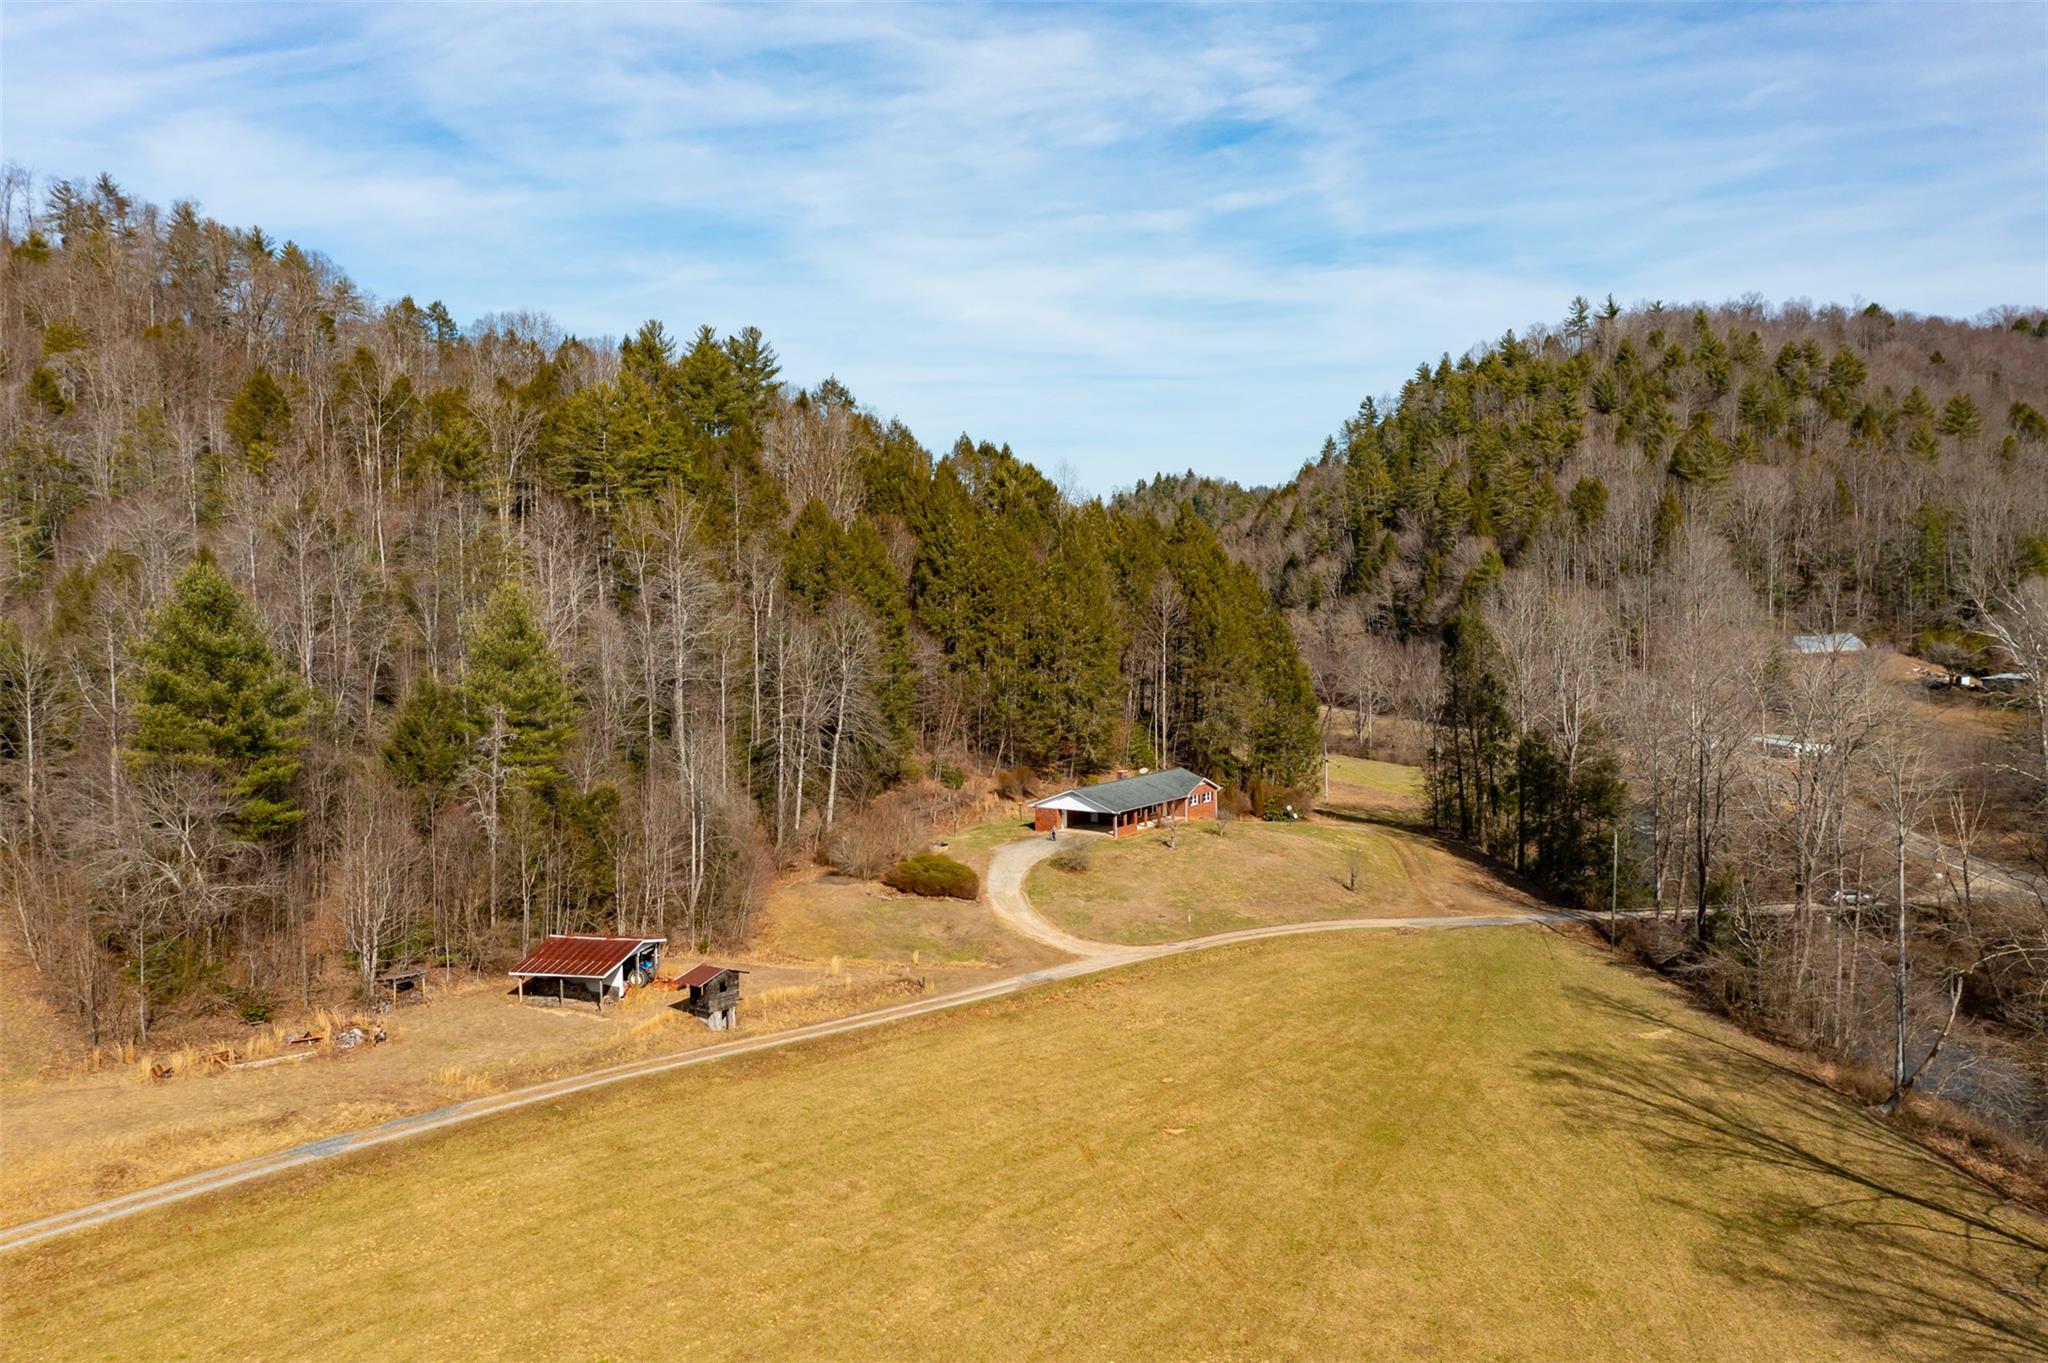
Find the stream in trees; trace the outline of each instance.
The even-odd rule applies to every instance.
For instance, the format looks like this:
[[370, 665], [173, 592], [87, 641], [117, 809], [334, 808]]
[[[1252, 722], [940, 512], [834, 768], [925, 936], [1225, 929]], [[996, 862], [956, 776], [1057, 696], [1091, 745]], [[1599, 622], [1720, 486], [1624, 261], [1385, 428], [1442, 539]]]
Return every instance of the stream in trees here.
[[[1930, 1063], [1918, 1083], [1920, 1090], [1940, 1097], [1973, 1115], [2036, 1140], [2048, 1139], [2048, 1051], [2035, 1047], [2031, 1052], [1998, 1038], [1957, 1028]], [[1908, 1067], [1935, 1042], [1930, 1030], [1909, 1040]], [[1861, 1058], [1888, 1070], [1891, 1057], [1889, 1049], [1880, 1046]]]

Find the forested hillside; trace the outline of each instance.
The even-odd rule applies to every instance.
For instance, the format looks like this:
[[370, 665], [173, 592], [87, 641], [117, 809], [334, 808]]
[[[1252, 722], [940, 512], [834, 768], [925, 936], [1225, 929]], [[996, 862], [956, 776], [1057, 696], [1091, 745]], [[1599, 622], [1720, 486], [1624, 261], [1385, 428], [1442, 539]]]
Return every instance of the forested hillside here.
[[1080, 774], [1114, 763], [1188, 763], [1239, 787], [1309, 780], [1318, 742], [1311, 682], [1279, 611], [1201, 517], [1074, 505], [1004, 446], [962, 438], [939, 459], [830, 379], [798, 388], [757, 330], [672, 336], [652, 321], [621, 344], [566, 335], [545, 316], [508, 313], [461, 325], [438, 303], [372, 300], [317, 252], [200, 216], [133, 202], [108, 178], [37, 194], [10, 170], [5, 194], [0, 429], [8, 617], [0, 647], [0, 755], [6, 777], [4, 888], [15, 932], [48, 990], [93, 1037], [145, 1028], [163, 1008], [262, 1010], [397, 960], [483, 965], [540, 931], [622, 927], [729, 941], [772, 870], [833, 850], [835, 829], [879, 791], [913, 781], [960, 785], [963, 765]]
[[[1140, 486], [1117, 504], [1158, 513], [1186, 506], [1207, 517], [1288, 613], [1326, 701], [1354, 712], [1338, 732], [1364, 741], [1381, 712], [1423, 720], [1432, 810], [1437, 822], [1577, 901], [1682, 907], [1687, 927], [1647, 948], [1777, 1029], [1867, 1058], [1878, 1030], [1901, 1025], [1894, 1058], [1925, 1047], [1946, 1013], [2016, 1024], [2037, 1049], [2048, 1022], [2048, 915], [2037, 873], [2048, 863], [2048, 654], [2048, 314], [2004, 308], [1973, 323], [1893, 315], [1883, 308], [1594, 306], [1578, 299], [1565, 320], [1422, 367], [1391, 401], [1368, 400], [1289, 485], [1255, 492], [1191, 475]], [[1915, 667], [1939, 680], [1948, 668], [2007, 674], [1998, 691], [1936, 704], [1916, 682]], [[1791, 636], [1850, 631], [1916, 656], [1888, 665], [1885, 650], [1791, 652]], [[2019, 874], [1986, 880], [1987, 859]]]
[[[1637, 682], [1667, 692], [1676, 668], [1728, 691], [1699, 709], [1760, 733], [1782, 709], [1782, 669], [1763, 666], [1791, 632], [1859, 631], [1945, 665], [2031, 669], [2033, 612], [2048, 554], [2048, 315], [2009, 309], [1976, 324], [1796, 305], [1625, 309], [1575, 300], [1567, 320], [1422, 367], [1390, 404], [1369, 399], [1288, 486], [1255, 492], [1195, 476], [1140, 485], [1117, 504], [1161, 514], [1185, 506], [1209, 520], [1288, 612], [1327, 699], [1369, 716], [1390, 706], [1449, 721], [1441, 754], [1456, 825], [1521, 863], [1533, 805], [1557, 806], [1549, 796], [1516, 801], [1513, 747], [1532, 733], [1576, 772], [1583, 742], [1609, 747], [1647, 714]], [[1650, 872], [1660, 894], [1689, 875], [1663, 848]], [[1684, 784], [1644, 765], [1637, 794], [1659, 800]], [[1687, 657], [1731, 637], [1747, 667]]]
[[1689, 521], [1709, 524], [1757, 589], [1762, 607], [1775, 623], [1853, 621], [1903, 639], [1967, 624], [1972, 576], [2048, 550], [2040, 541], [2048, 508], [2048, 315], [2005, 309], [1979, 323], [1895, 316], [1874, 303], [1855, 311], [1798, 304], [1619, 308], [1611, 298], [1599, 310], [1577, 298], [1567, 320], [1423, 366], [1392, 400], [1369, 398], [1290, 485], [1259, 495], [1193, 476], [1138, 487], [1128, 504], [1195, 507], [1257, 568], [1282, 606], [1318, 611], [1335, 598], [1354, 598], [1378, 629], [1412, 635], [1440, 624], [1475, 570], [1496, 571], [1485, 550], [1514, 565], [1552, 539], [1571, 540], [1574, 571], [1599, 577], [1648, 571]]

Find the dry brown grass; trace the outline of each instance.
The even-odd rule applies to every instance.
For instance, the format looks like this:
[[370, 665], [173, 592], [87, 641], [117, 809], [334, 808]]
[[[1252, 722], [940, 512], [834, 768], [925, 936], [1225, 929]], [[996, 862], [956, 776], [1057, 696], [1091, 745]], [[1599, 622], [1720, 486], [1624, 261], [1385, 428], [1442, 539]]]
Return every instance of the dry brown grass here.
[[[970, 1010], [608, 1089], [188, 1203], [12, 1256], [1, 1296], [14, 1353], [53, 1360], [107, 1350], [148, 1357], [530, 1357], [537, 1339], [612, 1338], [630, 1301], [634, 1352], [716, 1353], [737, 1358], [1513, 1358], [1529, 1362], [2021, 1358], [2048, 1350], [2039, 1279], [2048, 1230], [1659, 985], [1555, 934], [1536, 929], [1292, 940], [1153, 963]], [[662, 1189], [641, 1232], [620, 1221], [619, 1187]], [[721, 1135], [678, 1148], [677, 1113], [715, 1110]]]
[[[1321, 817], [1297, 824], [1237, 819], [1224, 828], [1202, 822], [1183, 828], [1171, 848], [1158, 830], [1116, 840], [1090, 840], [1086, 874], [1072, 874], [1048, 861], [1033, 869], [1026, 887], [1035, 907], [1058, 925], [1086, 939], [1137, 944], [1176, 940], [1267, 924], [1353, 917], [1457, 916], [1540, 907], [1533, 897], [1502, 885], [1491, 870], [1413, 830], [1340, 817]], [[1359, 863], [1358, 889], [1348, 889], [1353, 859]]]
[[935, 993], [935, 983], [926, 976], [887, 975], [860, 979], [842, 976], [811, 984], [764, 989], [755, 1000], [742, 1004], [741, 1025], [746, 1030], [777, 1031], [884, 1007]]
[[[340, 1009], [240, 1034], [232, 1039], [241, 1058], [274, 1062], [254, 1069], [228, 1069], [212, 1062], [218, 1043], [145, 1050], [126, 1043], [103, 1047], [83, 1064], [49, 1065], [0, 1087], [0, 1132], [7, 1157], [0, 1161], [0, 1224], [11, 1224], [225, 1163], [470, 1098], [643, 1055], [682, 1050], [724, 1039], [673, 1007], [674, 992], [634, 991], [600, 1019], [590, 1010], [518, 1007], [500, 981], [487, 980], [437, 991], [433, 1002], [380, 1015], [390, 1041], [341, 1053], [326, 1045], [300, 1063], [274, 1063], [303, 1053], [284, 1044], [287, 1036], [311, 1029], [327, 1034], [364, 1020]], [[752, 989], [742, 1009], [742, 1028], [767, 1031], [870, 1006], [872, 976], [843, 972], [834, 989], [762, 1010]], [[752, 977], [769, 989], [814, 978], [815, 972], [755, 964]]]
[[[90, 1049], [77, 1065], [77, 1073], [90, 1076], [113, 1070], [126, 1071], [139, 1082], [152, 1083], [222, 1074], [252, 1063], [305, 1052], [320, 1055], [339, 1053], [334, 1040], [338, 1034], [353, 1027], [367, 1036], [380, 1024], [375, 1016], [322, 1007], [299, 1020], [245, 1031], [226, 1038], [193, 1042], [166, 1048], [142, 1048], [132, 1042]], [[289, 1045], [292, 1038], [311, 1033], [321, 1039], [302, 1048]]]
[[1001, 928], [984, 903], [908, 896], [871, 882], [823, 874], [780, 886], [762, 906], [752, 952], [770, 959], [821, 964], [830, 962], [832, 974], [854, 964], [894, 970], [914, 962], [937, 969], [985, 971], [994, 968], [1025, 968], [1055, 960], [1054, 954]]

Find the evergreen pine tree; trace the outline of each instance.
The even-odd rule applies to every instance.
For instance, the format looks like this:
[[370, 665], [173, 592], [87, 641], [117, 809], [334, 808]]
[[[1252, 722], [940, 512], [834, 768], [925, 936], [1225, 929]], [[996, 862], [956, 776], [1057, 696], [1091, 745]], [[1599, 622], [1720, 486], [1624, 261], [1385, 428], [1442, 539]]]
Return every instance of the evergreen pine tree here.
[[1945, 405], [1937, 428], [1940, 433], [1956, 440], [1960, 446], [1966, 445], [1981, 432], [1983, 423], [1981, 414], [1974, 401], [1968, 394], [1959, 392], [1952, 396]]
[[1583, 295], [1577, 295], [1571, 301], [1569, 314], [1564, 327], [1565, 334], [1571, 339], [1573, 354], [1582, 348], [1592, 329], [1591, 316], [1591, 305]]
[[461, 694], [426, 673], [407, 692], [381, 752], [388, 768], [415, 791], [425, 811], [430, 814], [444, 807], [470, 756], [472, 736]]
[[503, 762], [514, 784], [528, 793], [546, 795], [564, 778], [561, 761], [573, 733], [574, 700], [554, 652], [539, 627], [525, 591], [510, 578], [494, 590], [473, 629], [461, 670], [461, 690], [470, 728], [478, 735], [487, 735], [503, 724]]
[[292, 801], [291, 786], [301, 766], [297, 756], [307, 700], [296, 678], [279, 663], [246, 601], [209, 557], [203, 556], [184, 573], [153, 617], [136, 654], [139, 666], [134, 726], [128, 746], [129, 759], [139, 766], [170, 765], [216, 774], [234, 807], [238, 831], [252, 839], [272, 838], [298, 822], [303, 813]]
[[410, 452], [407, 473], [415, 480], [431, 468], [457, 487], [476, 487], [490, 457], [488, 433], [468, 405], [466, 392], [452, 388], [432, 392], [421, 406], [420, 439]]
[[[780, 370], [779, 357], [757, 327], [747, 326], [726, 340], [725, 348], [732, 360], [743, 414], [750, 424], [757, 424], [766, 410]], [[842, 394], [846, 391], [832, 378], [824, 382]], [[846, 394], [846, 406], [852, 407], [851, 395]], [[821, 396], [827, 390], [821, 385]]]
[[1603, 481], [1596, 476], [1581, 476], [1575, 483], [1567, 500], [1573, 525], [1582, 533], [1590, 532], [1601, 524], [1605, 518], [1609, 497], [1608, 489]]
[[1020, 713], [1020, 744], [1027, 759], [1037, 765], [1056, 763], [1071, 771], [1085, 772], [1108, 762], [1111, 722], [1120, 714], [1120, 644], [1106, 561], [1101, 550], [1101, 527], [1084, 512], [1076, 512], [1058, 529], [1046, 568], [1047, 579], [1057, 585], [1029, 615], [1024, 643], [1026, 703]]
[[1684, 528], [1685, 516], [1684, 506], [1675, 489], [1667, 487], [1655, 508], [1653, 524], [1653, 558], [1661, 562], [1675, 545]]
[[225, 429], [252, 472], [260, 474], [267, 468], [289, 436], [292, 424], [291, 407], [286, 395], [267, 370], [259, 368], [251, 375], [229, 407], [224, 420]]

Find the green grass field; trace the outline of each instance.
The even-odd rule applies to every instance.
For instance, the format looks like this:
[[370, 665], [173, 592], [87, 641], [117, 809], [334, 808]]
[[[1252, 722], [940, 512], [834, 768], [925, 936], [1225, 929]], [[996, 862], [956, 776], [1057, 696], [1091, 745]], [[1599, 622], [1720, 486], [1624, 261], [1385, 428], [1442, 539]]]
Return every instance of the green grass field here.
[[[1534, 902], [1503, 887], [1490, 871], [1467, 862], [1411, 830], [1337, 819], [1287, 823], [1238, 819], [1226, 826], [1200, 822], [1181, 829], [1172, 848], [1159, 830], [1119, 839], [1087, 840], [1089, 868], [1077, 873], [1046, 862], [1030, 872], [1026, 891], [1045, 917], [1083, 938], [1127, 944], [1155, 943], [1268, 924], [1354, 917], [1495, 913]], [[1360, 860], [1357, 891], [1346, 888], [1352, 854]]]
[[2048, 1351], [2041, 1278], [2048, 1230], [1681, 1004], [1670, 991], [1548, 931], [1524, 929], [1298, 939], [1156, 962], [965, 1011], [591, 1094], [193, 1202], [10, 1256], [0, 1287], [10, 1357], [958, 1359], [994, 1358], [1696, 1360], [2016, 1358]]
[[1423, 795], [1422, 773], [1419, 768], [1332, 753], [1328, 759], [1330, 767], [1331, 803], [1341, 805], [1348, 803], [1419, 803]]

